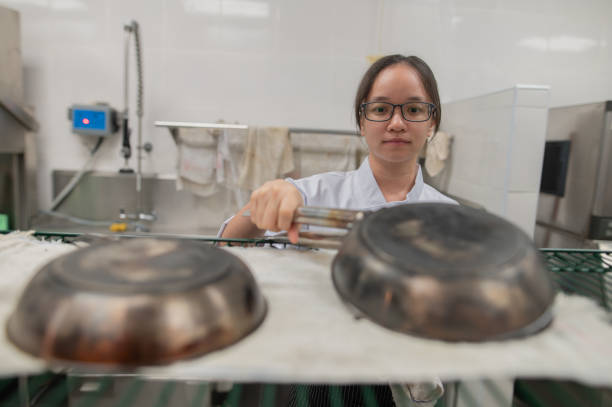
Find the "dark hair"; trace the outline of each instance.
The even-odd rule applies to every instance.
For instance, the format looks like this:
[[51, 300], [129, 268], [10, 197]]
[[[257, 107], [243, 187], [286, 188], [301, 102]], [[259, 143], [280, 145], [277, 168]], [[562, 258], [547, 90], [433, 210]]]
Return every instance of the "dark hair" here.
[[356, 94], [354, 105], [356, 122], [359, 129], [361, 129], [361, 104], [365, 102], [374, 82], [381, 71], [390, 66], [401, 63], [409, 66], [416, 70], [426, 91], [432, 102], [436, 107], [432, 116], [435, 122], [435, 130], [437, 131], [439, 127], [441, 119], [441, 109], [437, 83], [433, 73], [430, 68], [423, 60], [416, 56], [406, 56], [398, 54], [394, 54], [381, 58], [371, 65], [362, 78]]

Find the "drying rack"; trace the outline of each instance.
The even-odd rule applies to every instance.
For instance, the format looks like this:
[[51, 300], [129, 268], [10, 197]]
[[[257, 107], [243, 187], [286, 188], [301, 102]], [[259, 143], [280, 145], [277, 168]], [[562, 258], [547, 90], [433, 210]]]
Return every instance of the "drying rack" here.
[[[222, 130], [229, 130], [242, 131], [237, 134], [245, 135], [249, 128], [249, 125], [237, 124], [218, 123], [196, 122], [166, 121], [155, 121], [153, 126], [158, 127], [167, 128], [175, 143], [179, 145], [179, 129], [199, 129]], [[351, 130], [327, 129], [295, 127], [288, 127], [289, 135], [308, 134], [316, 134], [336, 136], [360, 136], [359, 132]], [[359, 167], [363, 159], [363, 152], [358, 149], [355, 153], [355, 168]]]
[[[612, 311], [612, 251], [606, 250], [543, 248], [538, 250], [553, 279], [562, 291], [569, 294], [576, 294], [591, 298], [608, 311]], [[164, 238], [198, 241], [214, 245], [223, 244], [230, 246], [249, 246], [260, 247], [267, 246], [286, 247], [289, 243], [285, 240], [276, 240], [272, 237], [267, 237], [247, 239], [233, 239], [199, 235], [190, 235], [123, 233], [119, 235], [75, 233], [36, 231], [33, 236], [42, 240], [58, 240], [64, 243], [71, 243], [81, 240], [88, 240], [100, 238], [141, 238], [145, 237]]]
[[[209, 129], [248, 130], [250, 126], [246, 125], [236, 124], [216, 123], [194, 122], [155, 121], [153, 126], [168, 128], [172, 135], [175, 136], [179, 128], [200, 128]], [[289, 127], [289, 133], [320, 134], [351, 136], [360, 136], [358, 132], [350, 130], [324, 129], [311, 128]]]
[[[547, 249], [539, 249], [543, 259], [553, 279], [563, 292], [578, 294], [592, 298], [608, 311], [612, 312], [612, 251], [600, 250], [566, 249]], [[43, 374], [21, 378], [7, 378], [0, 380], [0, 394], [11, 386], [16, 387], [19, 380], [22, 392], [14, 392], [12, 405], [32, 405], [19, 402], [20, 395], [25, 391], [30, 400], [44, 400], [44, 406], [64, 406], [70, 394], [85, 383], [93, 389], [76, 404], [80, 406], [108, 405], [102, 402], [107, 392], [112, 390], [114, 374], [91, 375], [86, 377], [72, 376], [48, 372]], [[126, 384], [117, 400], [116, 406], [130, 406], [146, 393], [147, 378], [134, 374], [125, 376]], [[216, 244], [223, 243], [234, 246], [265, 246], [279, 243], [272, 238], [250, 239], [221, 239], [212, 237], [192, 235], [180, 238], [198, 241], [208, 244]], [[173, 395], [182, 390], [181, 383], [173, 381], [162, 381], [157, 388], [156, 406], [170, 406]], [[267, 383], [262, 385], [257, 394], [258, 402], [246, 404], [269, 407], [276, 406], [280, 387], [279, 385]], [[249, 385], [237, 383], [231, 389], [222, 405], [229, 407], [244, 405], [245, 397], [249, 397]], [[77, 233], [41, 232], [34, 232], [33, 236], [42, 240], [58, 240], [65, 243], [71, 243], [87, 239], [88, 235]], [[203, 401], [211, 391], [210, 383], [201, 382], [193, 384], [191, 401], [189, 405], [198, 406], [205, 405]], [[554, 381], [555, 398], [566, 400], [562, 405], [571, 406], [580, 405], [568, 389]], [[535, 401], [535, 405], [547, 405], [544, 400], [537, 402], [539, 396], [521, 381], [517, 381], [515, 392], [520, 392], [525, 397]], [[295, 384], [294, 389], [296, 396], [297, 406], [308, 406], [308, 384]], [[330, 406], [343, 406], [341, 387], [330, 385], [328, 394]], [[359, 388], [366, 406], [378, 406], [372, 386], [363, 385]], [[125, 234], [119, 238], [136, 238], [144, 236]], [[440, 401], [437, 406], [453, 405]], [[494, 382], [488, 382], [487, 387], [495, 386]]]
[[[562, 291], [573, 294], [577, 294], [592, 298], [608, 311], [612, 311], [612, 251], [606, 250], [543, 248], [539, 251], [553, 279]], [[285, 247], [289, 244], [285, 240], [279, 241], [271, 237], [267, 237], [248, 239], [232, 239], [198, 235], [179, 235], [161, 234], [157, 235], [124, 233], [119, 235], [98, 235], [98, 237], [140, 238], [145, 237], [167, 238], [193, 240], [217, 245], [221, 243], [231, 246], [253, 246], [258, 247], [275, 245]], [[38, 231], [33, 233], [33, 236], [39, 239], [56, 240], [66, 243], [72, 243], [95, 235], [83, 233], [71, 233]]]

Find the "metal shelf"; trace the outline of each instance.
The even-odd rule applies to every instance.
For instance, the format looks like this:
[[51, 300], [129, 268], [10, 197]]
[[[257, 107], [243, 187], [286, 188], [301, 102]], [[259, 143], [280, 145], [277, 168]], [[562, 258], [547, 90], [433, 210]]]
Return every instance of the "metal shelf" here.
[[[540, 248], [543, 259], [559, 289], [566, 293], [582, 295], [594, 299], [600, 305], [608, 310], [612, 310], [612, 251], [581, 249]], [[119, 234], [91, 235], [79, 233], [67, 233], [38, 231], [33, 233], [34, 237], [41, 239], [54, 240], [70, 243], [81, 240], [88, 241], [109, 238], [140, 238], [144, 237], [165, 238], [174, 238], [194, 240], [212, 244], [224, 243], [230, 246], [257, 246], [276, 245], [287, 246], [286, 241], [280, 243], [271, 238], [241, 239], [222, 239], [210, 236], [184, 235]]]
[[546, 264], [552, 274], [553, 279], [558, 285], [561, 290], [567, 293], [582, 295], [593, 299], [609, 311], [612, 310], [612, 251], [608, 251], [577, 249], [540, 249]]
[[[187, 382], [154, 380], [136, 375], [124, 378], [121, 386], [117, 385], [118, 376], [112, 375], [101, 375], [94, 377], [83, 377], [51, 373], [36, 376], [0, 379], [0, 405], [20, 406], [25, 405], [24, 400], [37, 401], [34, 405], [49, 406], [64, 406], [68, 403], [80, 406], [128, 406], [153, 405], [157, 406], [176, 405], [176, 397], [185, 397]], [[540, 250], [543, 259], [559, 289], [567, 293], [583, 295], [594, 299], [610, 312], [612, 304], [612, 251], [549, 248]], [[288, 386], [270, 383], [260, 384], [236, 384], [215, 406], [272, 406], [285, 405]], [[272, 239], [221, 239], [196, 235], [180, 237], [200, 241], [206, 244], [224, 243], [241, 246], [278, 244]], [[199, 406], [205, 405], [211, 394], [212, 384], [192, 381], [186, 405]], [[57, 240], [68, 243], [90, 239], [116, 237], [112, 235], [93, 236], [77, 233], [34, 232], [33, 236], [40, 239]], [[345, 406], [347, 394], [338, 386], [330, 386], [318, 401], [327, 400], [326, 406]], [[314, 406], [309, 402], [310, 386], [306, 384], [291, 385], [292, 398], [295, 406]], [[359, 394], [366, 406], [378, 406], [372, 386], [362, 385], [353, 394]], [[552, 380], [556, 396], [569, 400], [566, 405], [584, 405], [580, 402], [572, 402], [566, 386]], [[532, 401], [542, 396], [520, 381], [516, 390]], [[143, 235], [117, 235], [124, 238], [144, 237]], [[535, 405], [546, 405], [545, 399], [541, 399]], [[436, 406], [449, 405], [440, 400]], [[596, 394], [602, 390], [593, 388], [591, 392]], [[148, 403], [152, 397], [156, 401], [152, 404]], [[253, 386], [257, 387], [258, 391], [253, 392]], [[90, 387], [87, 392], [82, 391], [86, 387]], [[89, 386], [82, 386], [86, 380]]]

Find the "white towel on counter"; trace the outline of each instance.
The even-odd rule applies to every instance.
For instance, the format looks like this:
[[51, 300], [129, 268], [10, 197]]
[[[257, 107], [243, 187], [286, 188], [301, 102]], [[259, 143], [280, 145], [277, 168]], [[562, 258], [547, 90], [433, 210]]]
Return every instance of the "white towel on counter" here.
[[294, 170], [293, 152], [289, 136], [289, 129], [286, 127], [259, 127], [251, 126], [249, 128], [246, 147], [240, 169], [239, 185], [245, 189], [253, 190], [260, 186], [266, 181], [279, 178]]
[[186, 189], [199, 196], [205, 197], [213, 194], [217, 191], [216, 169], [218, 164], [217, 155], [217, 139], [207, 129], [191, 128], [180, 128], [178, 134], [176, 141], [177, 145], [177, 190], [181, 190]]
[[[366, 318], [356, 319], [346, 309], [330, 281], [330, 268], [337, 252], [332, 250], [278, 250], [265, 247], [232, 247], [223, 249], [237, 256], [248, 266], [267, 300], [270, 309], [262, 325], [242, 341], [207, 355], [162, 366], [138, 368], [139, 374], [172, 380], [208, 380], [245, 382], [256, 381], [274, 383], [291, 381], [299, 383], [376, 383], [427, 382], [437, 375], [445, 382], [461, 379], [472, 380], [485, 377], [541, 377], [564, 380], [574, 380], [595, 386], [612, 386], [612, 329], [609, 312], [587, 298], [558, 292], [553, 309], [555, 318], [548, 328], [535, 335], [505, 341], [474, 343], [453, 343], [410, 336], [385, 329]], [[0, 235], [0, 326], [4, 326], [26, 284], [44, 263], [77, 247], [66, 244], [45, 244], [30, 238], [24, 243], [24, 235]], [[40, 373], [49, 368], [44, 362], [16, 349], [9, 341], [3, 328], [0, 332], [0, 375], [9, 376]]]
[[425, 158], [425, 167], [429, 175], [433, 177], [439, 174], [443, 170], [450, 155], [450, 147], [452, 136], [446, 132], [438, 131], [427, 144]]

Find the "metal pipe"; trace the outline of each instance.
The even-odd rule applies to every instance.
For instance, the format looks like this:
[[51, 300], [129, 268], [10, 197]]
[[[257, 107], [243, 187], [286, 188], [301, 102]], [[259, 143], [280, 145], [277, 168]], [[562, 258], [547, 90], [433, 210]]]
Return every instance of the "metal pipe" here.
[[18, 377], [18, 390], [20, 402], [21, 407], [30, 407], [30, 401], [28, 383], [28, 377], [23, 375]]
[[127, 24], [123, 26], [126, 33], [124, 45], [124, 74], [123, 72], [124, 80], [124, 109], [122, 115], [122, 132], [123, 136], [121, 152], [125, 160], [124, 165], [125, 170], [127, 171], [128, 165], [128, 161], [131, 155], [131, 147], [129, 141], [129, 63], [129, 47], [131, 34], [133, 29], [131, 24]]
[[137, 164], [136, 179], [137, 183], [136, 187], [137, 193], [137, 211], [142, 211], [143, 192], [142, 189], [142, 152], [143, 148], [142, 137], [143, 98], [143, 81], [142, 62], [141, 41], [139, 31], [139, 26], [136, 21], [132, 21], [133, 30], [135, 42], [138, 87], [137, 98], [137, 115], [138, 119], [137, 136]]
[[128, 114], [129, 100], [129, 46], [132, 29], [131, 24], [123, 26], [126, 33], [124, 47], [124, 94], [124, 108], [123, 112], [125, 118]]
[[144, 213], [143, 202], [143, 181], [142, 170], [143, 150], [146, 150], [142, 140], [143, 98], [143, 78], [142, 47], [139, 29], [139, 23], [133, 19], [130, 23], [125, 25], [124, 28], [127, 33], [125, 44], [124, 87], [124, 95], [125, 107], [123, 120], [124, 128], [124, 141], [122, 149], [122, 153], [126, 159], [125, 163], [126, 169], [124, 172], [134, 172], [127, 168], [128, 160], [131, 154], [131, 148], [129, 142], [128, 111], [129, 109], [129, 39], [132, 34], [134, 39], [136, 59], [137, 81], [137, 108], [136, 113], [137, 119], [137, 136], [136, 149], [137, 161], [135, 179], [136, 177], [136, 208], [134, 216], [138, 219], [150, 221], [155, 220], [155, 214]]
[[[197, 122], [183, 122], [161, 121], [157, 121], [153, 123], [157, 127], [166, 127], [170, 129], [181, 128], [200, 128], [223, 129], [248, 130], [249, 125], [229, 124]], [[348, 130], [326, 129], [289, 127], [289, 133], [323, 134], [360, 136], [360, 132]]]
[[[130, 36], [133, 35], [134, 39], [136, 59], [137, 77], [137, 109], [136, 114], [138, 119], [137, 126], [137, 141], [136, 150], [137, 154], [136, 185], [137, 198], [136, 211], [142, 211], [142, 152], [143, 148], [142, 137], [143, 97], [142, 53], [141, 50], [141, 42], [138, 23], [133, 19], [129, 24], [123, 26], [127, 33], [125, 44], [124, 84], [124, 100], [125, 104], [124, 115], [124, 133], [130, 131], [126, 128], [128, 123], [129, 101], [129, 44]], [[129, 156], [126, 150], [123, 155], [126, 157], [126, 168]], [[123, 149], [130, 148], [124, 145]]]
[[59, 192], [52, 202], [50, 207], [50, 211], [55, 211], [68, 195], [73, 191], [77, 184], [81, 181], [82, 177], [92, 169], [96, 158], [96, 154], [105, 139], [104, 137], [99, 137], [97, 143], [90, 152], [90, 156], [88, 160], [83, 167], [79, 172], [75, 174], [65, 187]]
[[339, 135], [343, 135], [360, 136], [359, 132], [348, 130], [334, 130], [326, 129], [304, 128], [289, 128], [290, 133], [321, 134]]

